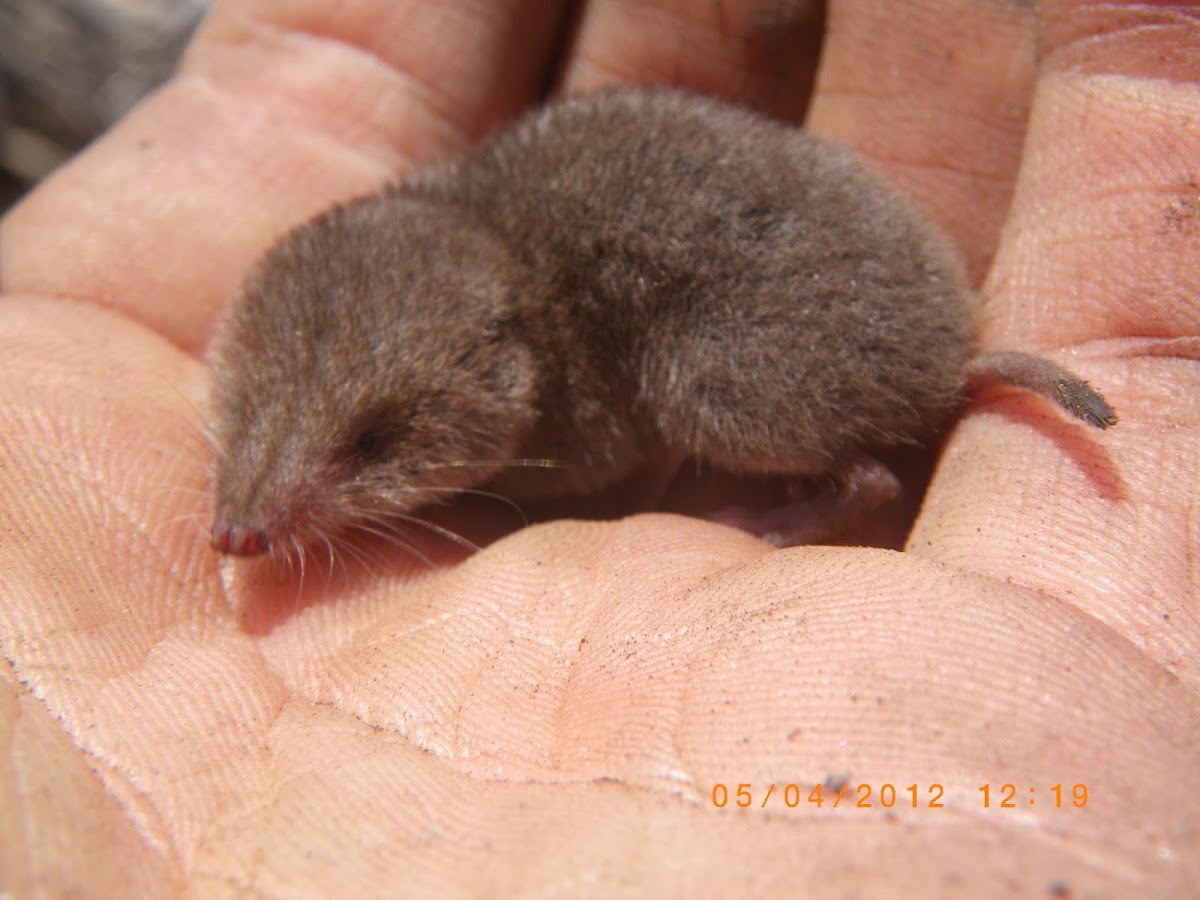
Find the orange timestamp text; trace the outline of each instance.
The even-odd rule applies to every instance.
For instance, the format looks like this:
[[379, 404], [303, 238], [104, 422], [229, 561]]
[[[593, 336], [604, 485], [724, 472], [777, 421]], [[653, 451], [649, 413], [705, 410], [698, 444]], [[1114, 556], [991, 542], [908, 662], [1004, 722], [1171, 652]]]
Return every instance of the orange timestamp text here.
[[[727, 784], [714, 783], [711, 794], [711, 802], [715, 808], [766, 808], [769, 803], [794, 809], [803, 806], [819, 808], [922, 808], [933, 809], [944, 808], [945, 787], [940, 783], [897, 785], [886, 783], [876, 785], [842, 781], [808, 786], [794, 783], [781, 784], [773, 783], [757, 789], [752, 783]], [[1088, 804], [1088, 788], [1083, 783], [1066, 786], [1060, 783], [1043, 789], [1006, 783], [1001, 785], [984, 784], [977, 788], [983, 808], [1016, 808], [1035, 805], [1038, 801], [1058, 808], [1067, 807], [1082, 808]]]

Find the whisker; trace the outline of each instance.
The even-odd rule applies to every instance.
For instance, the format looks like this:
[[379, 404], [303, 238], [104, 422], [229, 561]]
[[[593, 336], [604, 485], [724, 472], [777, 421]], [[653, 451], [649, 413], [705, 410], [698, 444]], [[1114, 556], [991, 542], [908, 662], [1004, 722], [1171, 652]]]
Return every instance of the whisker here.
[[467, 539], [448, 529], [435, 523], [413, 516], [396, 512], [388, 512], [386, 515], [427, 529], [469, 550], [473, 553], [479, 551], [480, 547]]
[[[353, 528], [385, 538], [383, 533], [367, 526], [372, 525], [388, 529], [391, 535], [400, 536], [396, 524], [402, 522], [421, 527], [459, 545], [473, 553], [479, 551], [480, 547], [464, 537], [451, 530], [430, 521], [389, 508], [382, 508], [357, 504], [348, 504], [347, 515], [354, 520]], [[406, 548], [415, 553], [415, 547], [410, 546]]]
[[208, 420], [203, 409], [183, 392], [179, 386], [170, 380], [159, 375], [167, 386], [194, 414], [198, 424], [195, 429], [195, 433], [199, 435], [210, 451], [215, 454], [219, 452], [219, 444], [214, 425]]
[[202, 421], [196, 432], [212, 456], [218, 455], [221, 450], [221, 443], [217, 435], [215, 427], [210, 423], [206, 421]]
[[150, 530], [152, 534], [156, 532], [160, 529], [183, 522], [187, 522], [194, 525], [202, 532], [205, 530], [201, 524], [206, 517], [197, 512], [183, 513], [155, 523]]
[[[433, 562], [412, 543], [393, 531], [385, 531], [372, 527], [360, 521], [353, 527], [357, 530], [374, 535], [417, 558], [431, 568], [433, 568]], [[387, 523], [377, 522], [382, 527], [390, 527]]]
[[[290, 537], [290, 541], [296, 552], [295, 561], [291, 564], [293, 572], [295, 563], [298, 563], [300, 571], [300, 576], [298, 588], [298, 598], [302, 596], [306, 570], [305, 549], [295, 534]], [[290, 549], [287, 555], [290, 561], [293, 559]]]
[[457, 460], [443, 463], [431, 463], [422, 467], [422, 471], [427, 471], [445, 468], [462, 468], [472, 466], [524, 467], [543, 468], [565, 468], [569, 465], [568, 461], [546, 458], [514, 458], [506, 459]]
[[321, 537], [322, 543], [326, 551], [326, 562], [325, 569], [324, 588], [327, 593], [329, 589], [334, 569], [336, 564], [336, 552], [328, 535], [322, 534]]
[[325, 534], [322, 538], [322, 543], [326, 551], [326, 557], [328, 566], [327, 579], [327, 587], [335, 569], [340, 565], [343, 571], [343, 579], [348, 579], [348, 568], [345, 561], [347, 555], [354, 556], [353, 548], [335, 535]]
[[400, 548], [423, 561], [427, 565], [433, 568], [433, 563], [419, 548], [418, 544], [412, 541], [410, 527], [407, 522], [393, 522], [376, 512], [374, 516], [363, 522], [371, 533], [380, 537], [392, 545]]
[[522, 507], [516, 502], [507, 496], [483, 489], [473, 488], [436, 487], [412, 488], [413, 493], [425, 492], [434, 493], [462, 494], [481, 497], [498, 501], [510, 507], [519, 515], [524, 525], [529, 525], [528, 519]]
[[[352, 542], [335, 538], [333, 542], [342, 549], [345, 554], [351, 556], [365, 569], [372, 579], [377, 579], [377, 575], [371, 564], [372, 560], [361, 548], [355, 546]], [[346, 584], [348, 585], [350, 576], [349, 569], [343, 562], [341, 567]]]

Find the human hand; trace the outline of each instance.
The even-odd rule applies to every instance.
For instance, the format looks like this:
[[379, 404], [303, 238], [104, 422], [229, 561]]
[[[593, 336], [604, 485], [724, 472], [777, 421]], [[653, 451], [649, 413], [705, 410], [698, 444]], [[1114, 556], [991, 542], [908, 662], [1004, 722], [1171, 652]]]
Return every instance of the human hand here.
[[[1188, 166], [1197, 157], [1195, 31], [1182, 12], [1120, 6], [919, 3], [898, 23], [883, 4], [833, 4], [809, 127], [857, 146], [958, 238], [983, 286], [986, 348], [1080, 351], [1068, 363], [1106, 392], [1122, 424], [1099, 436], [1018, 395], [973, 404], [948, 441], [906, 553], [818, 547], [776, 551], [726, 528], [671, 515], [601, 523], [559, 522], [514, 533], [465, 561], [431, 571], [406, 559], [374, 560], [372, 572], [294, 586], [228, 575], [207, 545], [209, 450], [199, 433], [209, 374], [200, 357], [248, 265], [286, 228], [413, 165], [455, 151], [535, 98], [554, 64], [561, 23], [546, 4], [255, 2], [219, 6], [172, 83], [8, 216], [0, 229], [0, 332], [5, 357], [0, 422], [3, 687], [0, 726], [10, 765], [0, 783], [0, 889], [101, 895], [515, 892], [784, 892], [925, 894], [959, 885], [1165, 895], [1198, 877], [1195, 741], [1200, 729], [1190, 514], [1197, 467], [1194, 361], [1134, 353], [1126, 339], [1194, 336], [1200, 203]], [[754, 68], [762, 42], [743, 3], [590, 3], [552, 78], [567, 91], [654, 76], [753, 100], [784, 114], [804, 66]], [[811, 784], [842, 779], [875, 788], [873, 809], [806, 803]], [[889, 813], [878, 806], [881, 786], [894, 783], [903, 800]], [[755, 809], [733, 807], [738, 783], [750, 783]], [[1017, 786], [1019, 809], [999, 809], [1003, 783]], [[784, 805], [786, 783], [806, 786], [797, 809]], [[932, 783], [945, 785], [944, 808], [926, 808]], [[713, 808], [715, 783], [729, 785], [730, 805]], [[1087, 807], [1070, 806], [1072, 785], [1088, 786]], [[904, 806], [910, 784], [919, 785], [921, 809]], [[1065, 808], [1054, 809], [1048, 790], [1061, 782]]]

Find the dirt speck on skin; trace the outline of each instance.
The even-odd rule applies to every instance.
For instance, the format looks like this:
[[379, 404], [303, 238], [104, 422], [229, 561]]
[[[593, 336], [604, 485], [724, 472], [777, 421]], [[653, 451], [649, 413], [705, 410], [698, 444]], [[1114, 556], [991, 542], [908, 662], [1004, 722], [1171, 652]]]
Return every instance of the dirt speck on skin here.
[[846, 773], [828, 774], [822, 782], [822, 786], [825, 790], [836, 794], [841, 792], [846, 786], [850, 779], [850, 773]]
[[1200, 228], [1200, 188], [1194, 178], [1189, 178], [1182, 187], [1178, 195], [1164, 206], [1163, 211], [1164, 223], [1168, 229], [1181, 233], [1194, 231]]

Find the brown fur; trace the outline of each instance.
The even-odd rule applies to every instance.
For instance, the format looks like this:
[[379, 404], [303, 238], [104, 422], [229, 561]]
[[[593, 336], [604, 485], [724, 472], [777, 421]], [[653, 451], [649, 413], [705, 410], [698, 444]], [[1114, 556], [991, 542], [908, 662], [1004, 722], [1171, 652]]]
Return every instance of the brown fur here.
[[[735, 472], [837, 473], [846, 460], [873, 448], [918, 440], [930, 434], [960, 402], [974, 334], [967, 281], [955, 254], [909, 205], [845, 149], [718, 101], [662, 89], [622, 89], [557, 103], [532, 114], [465, 157], [418, 173], [402, 184], [325, 213], [280, 241], [250, 276], [216, 355], [216, 409], [222, 453], [217, 463], [214, 547], [244, 553], [315, 540], [386, 510], [406, 512], [437, 496], [427, 489], [491, 484], [518, 500], [600, 490], [665, 448]], [[504, 468], [501, 462], [522, 457], [561, 459], [562, 468]]]

